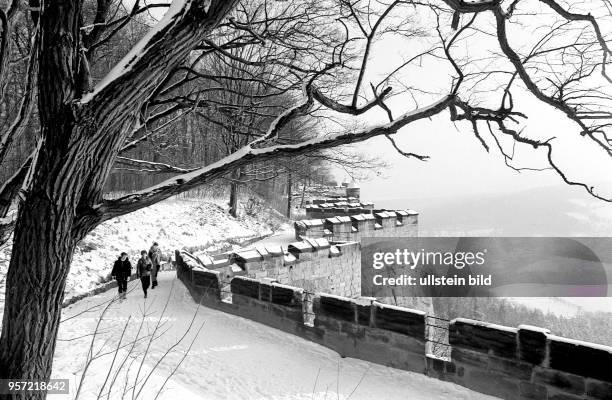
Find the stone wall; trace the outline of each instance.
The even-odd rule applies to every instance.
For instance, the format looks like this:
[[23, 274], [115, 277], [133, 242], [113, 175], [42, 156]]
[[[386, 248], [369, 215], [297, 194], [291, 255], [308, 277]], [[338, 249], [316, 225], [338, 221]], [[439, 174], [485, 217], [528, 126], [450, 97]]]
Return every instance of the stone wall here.
[[178, 276], [186, 285], [194, 299], [206, 306], [256, 321], [315, 342], [334, 350], [344, 357], [352, 357], [396, 368], [422, 373], [503, 399], [516, 400], [538, 399], [549, 400], [612, 400], [612, 348], [558, 337], [544, 329], [527, 326], [513, 328], [465, 319], [451, 320], [449, 336], [451, 349], [451, 360], [443, 360], [426, 354], [425, 326], [426, 316], [423, 312], [379, 303], [367, 298], [354, 299], [326, 294], [309, 295], [304, 289], [241, 276], [232, 277], [229, 284], [230, 297], [223, 300], [221, 272], [199, 270], [190, 266], [177, 251], [176, 258]]
[[479, 392], [507, 399], [581, 400], [585, 399], [612, 400], [612, 347], [577, 341], [553, 335], [546, 329], [524, 325], [514, 328], [465, 319], [454, 319], [450, 325], [449, 340], [451, 347], [451, 361], [431, 360], [433, 375], [441, 379], [451, 381]]
[[243, 276], [260, 279], [267, 278], [281, 283], [300, 287], [311, 292], [319, 291], [351, 297], [360, 296], [361, 274], [360, 244], [355, 242], [332, 244], [325, 239], [319, 238], [290, 243], [286, 254], [280, 246], [266, 246], [253, 249], [224, 254], [209, 258], [201, 257], [203, 268], [219, 271], [222, 280], [227, 283], [233, 276]]
[[304, 238], [324, 238], [335, 241], [359, 241], [364, 237], [414, 237], [418, 235], [418, 213], [412, 210], [401, 210], [393, 211], [382, 210], [372, 213], [365, 213], [347, 216], [342, 215], [326, 218], [302, 220], [294, 222], [295, 235], [297, 240]]
[[336, 201], [334, 202], [327, 202], [314, 204], [310, 204], [305, 207], [306, 213], [306, 219], [311, 219], [326, 218], [335, 216], [346, 215], [344, 216], [366, 213], [371, 213], [374, 209], [374, 204], [370, 202], [364, 203], [356, 201]]
[[[352, 297], [361, 295], [361, 259], [360, 244], [355, 242], [343, 243], [317, 247], [316, 243], [323, 241], [310, 239], [288, 245], [288, 252], [296, 258], [295, 264], [289, 266], [288, 279], [280, 282], [303, 288], [312, 292], [323, 292]], [[296, 248], [296, 244], [301, 244], [300, 248]], [[328, 243], [325, 239], [324, 243]]]
[[240, 276], [232, 277], [229, 288], [231, 296], [222, 296], [221, 272], [200, 270], [187, 264], [177, 251], [177, 277], [185, 284], [195, 301], [205, 306], [240, 316], [301, 337], [317, 343], [336, 351], [344, 357], [352, 357], [388, 366], [426, 374], [427, 362], [425, 354], [425, 313], [419, 311], [390, 306], [365, 299], [356, 299], [326, 294], [311, 296], [301, 288]]
[[330, 203], [344, 202], [348, 203], [352, 203], [359, 202], [359, 199], [355, 197], [343, 196], [330, 196], [330, 197], [310, 199], [306, 201], [306, 205], [316, 205]]

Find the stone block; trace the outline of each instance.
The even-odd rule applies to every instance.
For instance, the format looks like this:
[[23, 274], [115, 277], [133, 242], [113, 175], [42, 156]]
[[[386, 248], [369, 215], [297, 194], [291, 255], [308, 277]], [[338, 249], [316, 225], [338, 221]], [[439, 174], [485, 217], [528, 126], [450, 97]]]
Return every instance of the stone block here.
[[408, 352], [425, 355], [426, 353], [426, 343], [424, 338], [418, 338], [401, 334], [390, 333], [391, 339], [391, 346], [392, 346], [405, 352]]
[[564, 393], [554, 393], [550, 395], [549, 394], [548, 400], [584, 400], [584, 398], [580, 396], [577, 396]]
[[374, 320], [374, 326], [380, 329], [388, 330], [394, 332], [400, 333], [421, 339], [425, 337], [425, 313], [421, 311], [374, 302], [373, 304]]
[[391, 343], [391, 336], [389, 332], [382, 331], [377, 329], [365, 329], [365, 335], [366, 341], [374, 343], [379, 343], [387, 345]]
[[582, 395], [585, 391], [585, 381], [584, 377], [567, 373], [565, 372], [547, 368], [535, 367], [533, 378], [533, 382], [536, 383], [548, 385], [560, 390], [561, 392]]
[[314, 252], [315, 248], [305, 241], [292, 242], [292, 243], [288, 245], [288, 252], [299, 259], [303, 258], [300, 256], [303, 255]]
[[533, 369], [533, 364], [524, 362], [517, 361], [512, 359], [500, 358], [491, 356], [489, 362], [489, 368], [493, 371], [499, 372], [507, 376], [523, 380], [530, 380], [532, 375]]
[[519, 359], [533, 364], [540, 365], [544, 360], [546, 356], [547, 335], [551, 332], [549, 330], [525, 325], [520, 325], [518, 329]]
[[275, 304], [293, 308], [302, 309], [303, 289], [283, 285], [275, 284], [271, 284], [271, 302]]
[[242, 277], [235, 277], [230, 281], [231, 292], [234, 294], [240, 295], [256, 299], [259, 299], [260, 282], [256, 280], [250, 278]]
[[340, 332], [341, 328], [341, 321], [333, 318], [323, 316], [316, 313], [314, 321], [314, 326], [319, 329], [323, 331], [336, 332]]
[[356, 321], [356, 312], [354, 304], [350, 299], [338, 296], [329, 295], [325, 294], [321, 294], [317, 302], [315, 302], [316, 307], [315, 310], [315, 314], [320, 314], [324, 316], [336, 318], [341, 321], [354, 322]]
[[549, 364], [550, 368], [604, 381], [612, 382], [612, 349], [611, 347], [562, 338], [555, 336], [549, 336], [549, 343], [550, 359]]
[[505, 400], [520, 400], [520, 395], [519, 380], [508, 378], [500, 374], [488, 370], [478, 369], [467, 370], [466, 376], [461, 380], [462, 384], [469, 388], [478, 392], [498, 397]]
[[517, 330], [513, 328], [466, 319], [458, 318], [450, 322], [449, 331], [449, 342], [452, 346], [465, 348], [486, 353], [492, 352], [492, 354], [502, 357], [509, 358], [517, 358]]
[[192, 276], [193, 284], [200, 286], [206, 289], [215, 290], [219, 290], [220, 287], [219, 282], [219, 273], [215, 271], [194, 270], [194, 268]]
[[588, 380], [587, 383], [586, 392], [589, 397], [594, 399], [601, 400], [612, 400], [612, 383], [605, 382], [597, 380]]
[[445, 372], [446, 368], [445, 369], [445, 364], [451, 362], [428, 355], [427, 356], [427, 361], [428, 369], [431, 370], [438, 372]]
[[519, 385], [520, 399], [523, 400], [541, 400], [547, 398], [547, 389], [545, 385], [530, 383], [532, 382], [521, 381]]
[[270, 282], [266, 283], [262, 282], [260, 282], [260, 287], [259, 291], [260, 295], [260, 300], [266, 302], [270, 302], [272, 298], [271, 292], [272, 288], [272, 286]]
[[451, 349], [451, 359], [455, 362], [459, 364], [465, 364], [467, 365], [485, 369], [488, 368], [490, 357], [484, 353], [453, 347]]
[[372, 309], [371, 304], [356, 304], [355, 307], [356, 307], [357, 315], [357, 323], [361, 325], [368, 326], [370, 325], [371, 307]]

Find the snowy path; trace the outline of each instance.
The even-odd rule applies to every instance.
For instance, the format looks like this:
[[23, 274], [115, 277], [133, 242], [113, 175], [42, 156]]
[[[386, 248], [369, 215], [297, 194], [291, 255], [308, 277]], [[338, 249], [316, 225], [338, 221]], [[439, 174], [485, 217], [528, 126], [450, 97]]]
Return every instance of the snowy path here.
[[[100, 327], [94, 346], [94, 353], [100, 348], [111, 353], [96, 361], [90, 367], [80, 399], [96, 398], [113, 357], [112, 350], [116, 347], [126, 322], [130, 319], [123, 343], [134, 339], [142, 318], [141, 309], [146, 303], [148, 312], [141, 333], [152, 332], [168, 299], [167, 308], [162, 319], [165, 333], [151, 344], [146, 363], [139, 374], [139, 382], [170, 346], [175, 343], [187, 329], [190, 321], [195, 315], [195, 326], [204, 325], [194, 344], [177, 373], [171, 379], [159, 399], [272, 399], [276, 400], [311, 399], [399, 399], [424, 400], [447, 399], [493, 399], [453, 384], [442, 382], [422, 375], [397, 370], [349, 358], [342, 359], [335, 352], [299, 338], [245, 319], [202, 307], [198, 309], [181, 282], [176, 279], [174, 271], [160, 274], [160, 286], [151, 292], [145, 304], [138, 282], [131, 282], [128, 289], [134, 288], [126, 300], [110, 306]], [[53, 376], [57, 378], [71, 378], [72, 396], [63, 398], [74, 398], [78, 371], [82, 369], [91, 341], [91, 336], [81, 337], [93, 332], [103, 307], [88, 310], [93, 306], [109, 302], [116, 293], [112, 291], [83, 300], [64, 310], [57, 348]], [[152, 399], [168, 374], [180, 360], [195, 333], [195, 327], [183, 343], [161, 362], [159, 367], [147, 382], [139, 398]], [[122, 371], [113, 386], [110, 399], [122, 398], [124, 375]], [[131, 362], [126, 346], [116, 358], [115, 367], [126, 357], [124, 371]], [[137, 357], [128, 374], [133, 383], [141, 360]], [[147, 341], [141, 341], [132, 353], [140, 357], [146, 350]], [[125, 398], [133, 398], [130, 391]]]
[[[148, 250], [154, 240], [159, 242], [163, 253], [171, 256], [175, 249], [187, 248], [192, 249], [207, 249], [224, 248], [240, 240], [262, 236], [282, 229], [292, 230], [285, 218], [275, 211], [268, 209], [263, 209], [255, 215], [246, 215], [238, 219], [229, 216], [225, 203], [227, 199], [178, 199], [172, 198], [130, 214], [111, 219], [100, 225], [78, 244], [66, 283], [65, 297], [68, 298], [88, 292], [107, 279], [113, 264], [119, 254], [123, 251], [127, 251], [134, 266], [141, 250]], [[5, 285], [4, 281], [11, 256], [11, 243], [8, 242], [0, 248], [0, 305], [4, 299]], [[0, 323], [3, 310], [0, 306]]]

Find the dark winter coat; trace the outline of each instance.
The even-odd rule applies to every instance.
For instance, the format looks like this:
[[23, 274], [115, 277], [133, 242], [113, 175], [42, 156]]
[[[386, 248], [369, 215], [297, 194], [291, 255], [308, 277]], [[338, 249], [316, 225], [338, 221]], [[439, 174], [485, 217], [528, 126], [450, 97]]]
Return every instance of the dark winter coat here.
[[151, 275], [152, 265], [151, 261], [148, 257], [144, 259], [142, 258], [141, 257], [138, 261], [137, 266], [137, 274], [139, 278], [145, 276], [149, 276]]
[[111, 274], [111, 276], [118, 280], [128, 280], [131, 275], [131, 271], [132, 267], [130, 261], [126, 258], [125, 262], [120, 258], [115, 261]]
[[148, 256], [151, 261], [153, 266], [158, 270], [159, 270], [161, 262], [161, 251], [159, 247], [155, 248], [155, 246], [152, 246], [148, 252]]

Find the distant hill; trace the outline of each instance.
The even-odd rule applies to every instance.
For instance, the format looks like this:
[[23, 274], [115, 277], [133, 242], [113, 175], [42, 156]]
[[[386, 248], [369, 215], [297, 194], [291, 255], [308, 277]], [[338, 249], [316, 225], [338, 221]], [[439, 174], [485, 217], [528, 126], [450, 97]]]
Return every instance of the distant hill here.
[[445, 198], [407, 198], [375, 201], [377, 206], [388, 208], [411, 208], [420, 212], [419, 223], [421, 236], [451, 236], [455, 235], [474, 236], [612, 236], [612, 204], [589, 197], [581, 191], [565, 186], [553, 186], [533, 189], [514, 193], [476, 196], [455, 197], [451, 194]]

